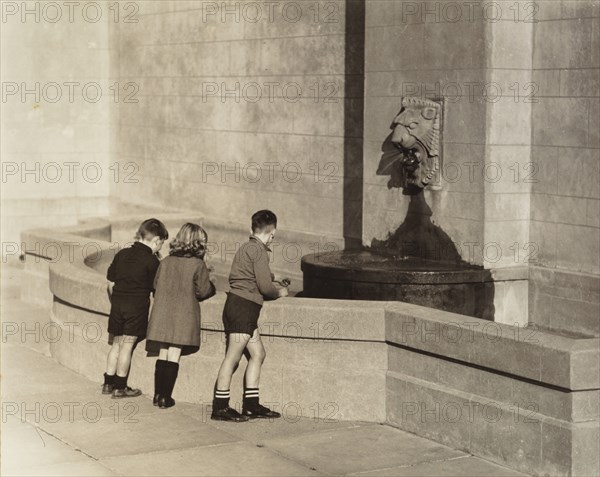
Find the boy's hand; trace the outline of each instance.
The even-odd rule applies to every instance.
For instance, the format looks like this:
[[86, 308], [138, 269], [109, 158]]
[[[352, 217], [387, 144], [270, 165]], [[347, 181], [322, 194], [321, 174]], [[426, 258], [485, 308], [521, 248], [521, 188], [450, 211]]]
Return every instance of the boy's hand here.
[[109, 297], [109, 298], [112, 302], [112, 296], [115, 283], [111, 281], [107, 281], [107, 289]]
[[287, 287], [291, 284], [291, 280], [289, 278], [276, 276], [274, 281], [283, 287]]
[[282, 287], [284, 288], [279, 289], [279, 297], [287, 297], [289, 293], [288, 292], [288, 288], [286, 287]]

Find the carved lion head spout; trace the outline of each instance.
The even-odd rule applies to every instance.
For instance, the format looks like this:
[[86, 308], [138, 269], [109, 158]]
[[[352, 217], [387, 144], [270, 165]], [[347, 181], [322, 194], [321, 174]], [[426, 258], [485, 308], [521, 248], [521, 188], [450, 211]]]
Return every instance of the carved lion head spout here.
[[394, 120], [391, 127], [393, 131], [391, 141], [400, 153], [396, 166], [399, 170], [403, 187], [416, 187], [423, 189], [429, 185], [432, 189], [439, 188], [439, 174], [440, 166], [439, 155], [440, 119], [442, 107], [440, 103], [427, 99], [411, 97], [403, 97], [401, 110]]

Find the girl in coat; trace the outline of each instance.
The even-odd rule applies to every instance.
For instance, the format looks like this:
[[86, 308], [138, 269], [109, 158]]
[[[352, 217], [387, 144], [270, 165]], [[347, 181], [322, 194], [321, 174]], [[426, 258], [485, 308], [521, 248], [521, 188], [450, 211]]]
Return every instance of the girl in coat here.
[[215, 294], [215, 287], [209, 279], [209, 271], [204, 261], [207, 243], [207, 235], [200, 225], [186, 222], [182, 227], [171, 244], [169, 255], [161, 261], [154, 281], [155, 293], [154, 302], [149, 321], [146, 348], [149, 356], [158, 356], [155, 368], [155, 391], [153, 403], [162, 409], [174, 406], [175, 402], [171, 397], [178, 374], [180, 356], [196, 353], [200, 346], [200, 307], [198, 302], [209, 298]]

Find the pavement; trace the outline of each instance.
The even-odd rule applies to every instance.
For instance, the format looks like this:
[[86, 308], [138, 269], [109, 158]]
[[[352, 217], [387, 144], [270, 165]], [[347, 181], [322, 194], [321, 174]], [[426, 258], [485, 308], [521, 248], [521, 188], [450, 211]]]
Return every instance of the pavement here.
[[22, 302], [19, 298], [19, 266], [2, 266], [2, 338], [1, 393], [2, 397], [1, 472], [2, 476], [119, 476], [124, 475], [147, 476], [311, 476], [334, 475], [387, 476], [454, 476], [491, 477], [524, 475], [443, 445], [382, 424], [305, 418], [292, 418], [234, 423], [211, 421], [203, 406], [179, 402], [173, 408], [161, 410], [153, 406], [149, 395], [127, 400], [114, 400], [100, 393], [100, 386], [57, 363], [50, 355], [48, 342], [52, 339], [48, 310]]

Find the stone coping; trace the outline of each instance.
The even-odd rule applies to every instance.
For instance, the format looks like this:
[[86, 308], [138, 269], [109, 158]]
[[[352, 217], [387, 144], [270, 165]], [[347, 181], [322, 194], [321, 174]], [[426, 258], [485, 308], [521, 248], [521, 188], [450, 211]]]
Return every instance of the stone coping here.
[[[298, 323], [298, 338], [312, 339], [311, 324], [319, 321], [321, 328], [328, 323], [335, 332], [327, 339], [383, 342], [489, 370], [548, 386], [571, 391], [596, 389], [600, 386], [599, 375], [600, 338], [583, 339], [566, 337], [547, 332], [516, 327], [401, 302], [378, 302], [299, 298], [289, 297], [265, 304], [261, 322], [273, 324], [272, 333], [277, 336], [277, 330], [290, 323]], [[97, 219], [86, 221], [76, 226], [57, 229], [35, 229], [23, 233], [23, 240], [56, 245], [48, 248], [48, 260], [54, 260], [58, 251], [64, 255], [50, 264], [50, 289], [56, 298], [73, 306], [108, 315], [110, 306], [107, 296], [105, 277], [86, 265], [85, 260], [94, 253], [114, 253], [116, 248], [106, 238], [110, 239], [110, 226], [132, 220], [131, 216], [113, 219]], [[202, 303], [202, 307], [214, 308], [208, 315], [221, 316], [218, 312], [223, 307], [224, 293], [219, 293], [214, 297]], [[178, 213], [160, 215], [163, 220], [187, 220], [190, 215]], [[221, 325], [217, 322], [210, 324], [210, 329], [219, 330]], [[286, 336], [294, 333], [294, 328], [287, 325]], [[94, 240], [95, 246], [86, 248], [86, 243]], [[66, 252], [73, 251], [72, 257]]]
[[596, 389], [600, 388], [600, 338], [574, 338], [529, 328], [522, 328], [405, 303], [389, 303], [386, 307], [386, 338], [391, 344], [498, 372], [545, 385], [571, 391]]
[[594, 303], [600, 303], [600, 276], [583, 272], [537, 266], [531, 266], [530, 277], [536, 281], [536, 285], [540, 292], [553, 294], [556, 293], [556, 289], [563, 288], [571, 289], [575, 287], [579, 292], [581, 299]]
[[[88, 247], [90, 252], [100, 252], [116, 250], [133, 240], [133, 232], [140, 221], [140, 213], [130, 213], [108, 218], [92, 218], [81, 220], [79, 224], [58, 229], [42, 228], [26, 230], [21, 234], [25, 254], [39, 256], [54, 262], [64, 259], [76, 250], [80, 257], [79, 249], [87, 244], [80, 238], [90, 238], [96, 243]], [[245, 241], [249, 234], [248, 225], [234, 222], [204, 217], [193, 211], [168, 211], [157, 210], [144, 212], [144, 217], [158, 216], [170, 230], [170, 239], [174, 236], [177, 227], [187, 220], [206, 225], [209, 232], [209, 252], [208, 259], [218, 272], [226, 274], [235, 250], [234, 246]], [[272, 266], [273, 270], [287, 275], [292, 279], [293, 291], [297, 292], [296, 287], [301, 287], [302, 277], [300, 262], [301, 255], [322, 247], [339, 249], [343, 247], [343, 239], [305, 232], [279, 229], [273, 247], [278, 247]], [[286, 260], [286, 253], [292, 257], [292, 260]], [[281, 248], [289, 246], [285, 254]]]

